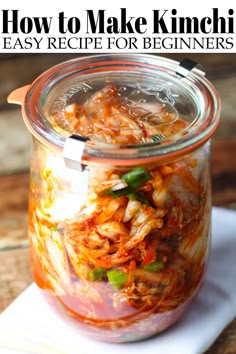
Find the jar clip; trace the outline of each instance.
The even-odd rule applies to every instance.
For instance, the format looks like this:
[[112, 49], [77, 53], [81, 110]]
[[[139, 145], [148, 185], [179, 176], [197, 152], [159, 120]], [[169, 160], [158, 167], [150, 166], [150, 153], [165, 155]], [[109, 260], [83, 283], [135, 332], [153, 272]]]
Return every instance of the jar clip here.
[[205, 76], [205, 71], [201, 64], [198, 63], [190, 59], [186, 58], [179, 63], [177, 74], [178, 75], [182, 77], [186, 77], [192, 70], [196, 68], [199, 72], [201, 75]]
[[65, 165], [69, 168], [82, 172], [84, 171], [86, 166], [81, 162], [82, 160], [84, 150], [86, 141], [90, 139], [89, 138], [76, 135], [71, 135], [70, 137], [65, 140], [65, 142], [63, 150], [63, 156], [65, 163]]

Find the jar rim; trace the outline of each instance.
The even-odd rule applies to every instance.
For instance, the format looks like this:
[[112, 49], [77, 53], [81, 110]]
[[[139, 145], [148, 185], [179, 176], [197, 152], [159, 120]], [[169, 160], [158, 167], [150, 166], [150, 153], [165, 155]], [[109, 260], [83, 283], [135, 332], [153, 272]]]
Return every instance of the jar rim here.
[[[30, 86], [26, 94], [22, 108], [23, 118], [28, 128], [34, 137], [42, 143], [50, 148], [59, 152], [63, 150], [67, 137], [62, 134], [51, 127], [45, 114], [45, 103], [51, 90], [56, 88], [59, 82], [69, 80], [72, 75], [82, 76], [85, 71], [90, 73], [103, 72], [107, 70], [117, 70], [117, 68], [122, 68], [122, 70], [143, 70], [154, 75], [157, 71], [185, 87], [192, 90], [192, 96], [195, 96], [197, 103], [201, 102], [201, 109], [196, 119], [194, 119], [186, 133], [177, 140], [163, 145], [156, 142], [140, 146], [134, 145], [121, 146], [122, 148], [114, 144], [85, 144], [83, 159], [83, 163], [91, 162], [115, 165], [130, 165], [151, 163], [156, 161], [169, 160], [176, 158], [192, 151], [196, 149], [209, 140], [219, 124], [220, 110], [220, 99], [218, 94], [214, 87], [205, 77], [200, 70], [195, 68], [190, 71], [186, 69], [179, 71], [180, 63], [171, 59], [149, 54], [113, 54], [104, 54], [84, 56], [60, 63], [41, 74]], [[195, 91], [191, 88], [195, 87]]]

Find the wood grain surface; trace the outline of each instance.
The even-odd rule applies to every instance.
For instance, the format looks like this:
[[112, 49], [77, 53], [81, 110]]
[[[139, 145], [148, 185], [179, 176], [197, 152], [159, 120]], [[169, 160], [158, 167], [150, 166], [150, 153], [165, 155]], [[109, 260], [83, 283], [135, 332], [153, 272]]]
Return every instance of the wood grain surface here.
[[[53, 65], [76, 56], [69, 54], [9, 55], [0, 55], [0, 73], [1, 77], [0, 86], [0, 172], [0, 313], [7, 306], [33, 281], [30, 270], [27, 244], [27, 214], [29, 175], [28, 171], [29, 165], [30, 136], [21, 118], [20, 107], [7, 104], [6, 98], [11, 90], [29, 83], [42, 72]], [[220, 93], [222, 104], [222, 117], [220, 125], [212, 141], [212, 169], [213, 177], [212, 181], [213, 199], [213, 204], [236, 210], [236, 120], [235, 116], [236, 102], [236, 54], [192, 54], [187, 56], [202, 64], [206, 71], [208, 77]], [[236, 319], [223, 332], [206, 354], [236, 354]], [[185, 58], [186, 54], [167, 55], [176, 61]]]
[[0, 275], [1, 283], [0, 289], [1, 293], [0, 298], [0, 312], [5, 308], [33, 281], [30, 269], [29, 262], [29, 255], [28, 248], [18, 248], [16, 249], [6, 250], [0, 252]]

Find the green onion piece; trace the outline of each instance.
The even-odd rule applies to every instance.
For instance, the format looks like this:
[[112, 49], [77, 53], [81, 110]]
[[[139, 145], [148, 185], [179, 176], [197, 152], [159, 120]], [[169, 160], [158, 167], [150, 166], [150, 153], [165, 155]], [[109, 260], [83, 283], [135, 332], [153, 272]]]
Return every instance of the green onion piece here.
[[114, 198], [117, 198], [123, 196], [128, 196], [128, 198], [134, 200], [138, 200], [142, 203], [148, 205], [149, 203], [147, 199], [144, 194], [145, 193], [139, 192], [135, 192], [135, 190], [144, 184], [149, 180], [152, 178], [151, 174], [141, 167], [142, 168], [136, 168], [129, 172], [121, 176], [121, 179], [125, 181], [128, 185], [128, 186], [119, 190], [114, 191], [110, 188], [106, 190], [103, 196], [110, 196]]
[[126, 282], [128, 278], [128, 274], [123, 272], [119, 270], [109, 270], [111, 271], [107, 271], [107, 275], [108, 279], [111, 284], [113, 288], [114, 289], [118, 289], [122, 287]]
[[114, 198], [119, 198], [117, 197], [125, 196], [129, 193], [132, 192], [132, 189], [128, 187], [126, 187], [119, 190], [113, 191], [112, 190], [110, 187], [108, 190], [107, 189], [103, 195], [104, 196], [110, 196]]
[[53, 231], [57, 231], [57, 227], [58, 226], [54, 225], [52, 226], [51, 227], [52, 232]]
[[144, 184], [152, 178], [151, 174], [148, 172], [142, 167], [137, 167], [139, 168], [135, 168], [131, 171], [121, 176], [121, 179], [125, 181], [128, 185], [128, 186], [133, 188], [134, 189], [138, 188]]
[[148, 271], [153, 271], [151, 272], [159, 271], [163, 270], [165, 267], [165, 263], [163, 261], [159, 260], [159, 261], [151, 263], [143, 267], [143, 269], [147, 270]]
[[96, 268], [98, 269], [90, 270], [89, 271], [89, 276], [91, 281], [101, 280], [103, 277], [105, 273], [105, 269], [103, 268]]

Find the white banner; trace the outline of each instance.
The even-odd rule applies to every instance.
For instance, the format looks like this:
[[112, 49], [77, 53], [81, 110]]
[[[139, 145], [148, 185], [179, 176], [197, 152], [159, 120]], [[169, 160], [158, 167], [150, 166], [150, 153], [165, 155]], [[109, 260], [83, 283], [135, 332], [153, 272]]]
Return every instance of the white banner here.
[[178, 2], [169, 0], [160, 2], [151, 0], [143, 1], [109, 1], [103, 0], [97, 1], [93, 0], [79, 1], [42, 1], [34, 2], [10, 0], [0, 2], [0, 53], [38, 53], [42, 52], [59, 53], [72, 53], [127, 52], [154, 52], [158, 53], [177, 52], [236, 52], [235, 28], [236, 6], [234, 1], [228, 1], [224, 3], [219, 1], [195, 2], [184, 1]]

